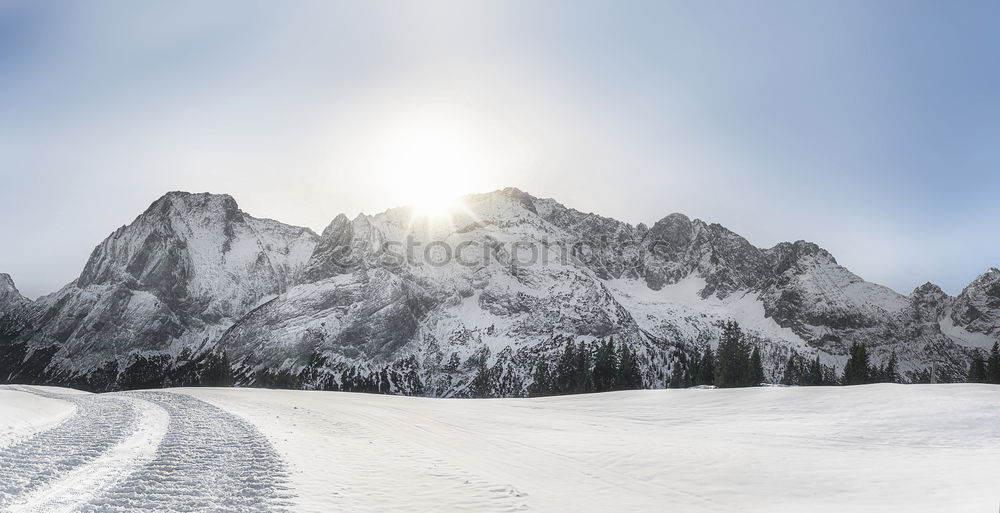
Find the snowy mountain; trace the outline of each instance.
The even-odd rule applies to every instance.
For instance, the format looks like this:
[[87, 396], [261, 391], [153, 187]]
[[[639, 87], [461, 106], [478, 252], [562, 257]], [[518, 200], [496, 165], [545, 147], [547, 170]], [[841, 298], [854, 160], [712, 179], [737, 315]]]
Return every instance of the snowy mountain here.
[[852, 342], [865, 342], [877, 363], [896, 353], [905, 378], [913, 379], [933, 362], [941, 379], [958, 379], [964, 374], [970, 348], [988, 347], [1000, 338], [1000, 271], [991, 268], [954, 299], [930, 283], [905, 296], [857, 277], [816, 244], [799, 241], [761, 250], [722, 226], [673, 213], [647, 228], [580, 211], [512, 189], [467, 197], [446, 222], [416, 216], [405, 207], [375, 215], [337, 216], [321, 234], [248, 215], [227, 195], [172, 193], [162, 197], [130, 224], [117, 230], [95, 249], [79, 278], [57, 292], [33, 302], [20, 296], [9, 277], [0, 274], [0, 378], [16, 381], [45, 381], [102, 389], [136, 383], [191, 379], [190, 369], [231, 365], [239, 383], [317, 388], [344, 388], [442, 396], [470, 394], [474, 375], [487, 375], [487, 395], [523, 395], [541, 361], [553, 365], [567, 343], [612, 340], [636, 353], [646, 386], [664, 387], [693, 352], [718, 341], [723, 321], [736, 320], [762, 348], [768, 379], [778, 379], [790, 351], [840, 367]]
[[5, 334], [9, 335], [21, 330], [26, 322], [26, 317], [30, 301], [20, 294], [12, 279], [8, 274], [0, 273], [0, 338]]

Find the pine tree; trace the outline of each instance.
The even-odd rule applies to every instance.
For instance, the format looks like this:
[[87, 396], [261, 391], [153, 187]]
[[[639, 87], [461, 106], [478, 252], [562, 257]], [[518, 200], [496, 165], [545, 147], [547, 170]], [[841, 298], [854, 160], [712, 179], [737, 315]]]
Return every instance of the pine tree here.
[[715, 385], [721, 388], [747, 386], [752, 381], [754, 372], [751, 368], [749, 351], [742, 330], [735, 321], [727, 321], [724, 327], [723, 335], [716, 354]]
[[206, 354], [201, 362], [200, 385], [205, 386], [228, 387], [234, 384], [233, 373], [227, 351], [221, 353], [211, 352]]
[[820, 386], [824, 384], [824, 376], [823, 367], [820, 361], [819, 355], [818, 354], [810, 365], [807, 378], [806, 379], [806, 384], [812, 386]]
[[596, 353], [593, 374], [594, 389], [597, 393], [615, 389], [615, 379], [618, 369], [613, 339], [600, 343]]
[[865, 345], [856, 342], [851, 345], [849, 358], [845, 366], [842, 381], [843, 385], [850, 385], [865, 384], [870, 382], [871, 372], [867, 350]]
[[555, 390], [556, 394], [568, 394], [575, 392], [576, 382], [576, 346], [572, 342], [568, 342], [557, 364]]
[[533, 381], [528, 390], [529, 397], [538, 397], [548, 395], [552, 393], [553, 384], [551, 383], [552, 377], [548, 363], [543, 359], [538, 359], [533, 376]]
[[706, 346], [704, 354], [700, 360], [699, 374], [695, 385], [711, 385], [715, 383], [715, 360], [716, 358], [715, 354], [710, 346]]
[[590, 349], [586, 343], [581, 341], [576, 350], [575, 377], [576, 384], [575, 389], [575, 393], [588, 393], [593, 392], [593, 360]]
[[640, 373], [637, 359], [634, 352], [627, 345], [623, 343], [620, 350], [618, 373], [615, 380], [615, 388], [618, 390], [625, 390], [642, 389], [644, 385]]
[[690, 382], [690, 374], [687, 366], [678, 361], [672, 364], [669, 376], [668, 388], [683, 388], [687, 387], [686, 383]]
[[890, 355], [889, 359], [882, 370], [882, 378], [883, 382], [892, 383], [899, 383], [900, 379], [898, 373], [898, 362], [894, 350]]
[[691, 354], [684, 369], [684, 377], [680, 386], [685, 388], [699, 384], [698, 380], [700, 379], [701, 355], [698, 349], [695, 349]]
[[233, 386], [235, 383], [232, 366], [227, 351], [223, 351], [220, 364], [222, 369], [222, 376], [220, 386], [229, 387]]
[[1000, 343], [994, 343], [987, 361], [986, 368], [986, 382], [993, 384], [1000, 384]]
[[785, 366], [781, 381], [781, 384], [786, 385], [800, 385], [802, 380], [800, 375], [800, 367], [799, 356], [795, 350], [792, 350], [789, 356]]
[[754, 346], [750, 359], [750, 378], [747, 384], [749, 386], [758, 386], [764, 382], [765, 378], [760, 351], [758, 346]]
[[830, 366], [822, 365], [823, 373], [822, 385], [836, 385], [840, 384], [837, 373], [835, 367], [831, 365]]
[[968, 383], [985, 383], [987, 379], [987, 374], [986, 361], [981, 351], [977, 349], [973, 353], [971, 359], [967, 379]]
[[484, 398], [492, 397], [491, 374], [487, 364], [488, 352], [481, 357], [477, 363], [475, 376], [470, 384], [470, 393], [471, 397]]

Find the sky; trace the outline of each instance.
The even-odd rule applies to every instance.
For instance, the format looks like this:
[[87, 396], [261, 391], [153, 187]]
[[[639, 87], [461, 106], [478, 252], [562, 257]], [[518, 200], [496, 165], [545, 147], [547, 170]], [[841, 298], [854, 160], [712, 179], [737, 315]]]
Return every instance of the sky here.
[[818, 243], [859, 276], [906, 293], [928, 280], [954, 294], [991, 266], [1000, 266], [1000, 7], [997, 1], [629, 1], [305, 1], [45, 2], [0, 0], [0, 266], [29, 298], [54, 291], [77, 276], [94, 246], [169, 190], [231, 194], [248, 213], [321, 230], [338, 214], [375, 213], [440, 194], [484, 192], [510, 186], [586, 211], [647, 225], [675, 211], [724, 225], [761, 247], [802, 238]]

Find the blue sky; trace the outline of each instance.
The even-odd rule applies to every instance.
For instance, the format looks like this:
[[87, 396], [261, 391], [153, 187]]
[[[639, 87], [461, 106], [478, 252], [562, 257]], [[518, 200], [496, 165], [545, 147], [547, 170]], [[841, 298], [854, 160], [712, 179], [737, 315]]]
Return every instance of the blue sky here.
[[[929, 280], [955, 293], [988, 267], [1000, 264], [1000, 29], [1000, 3], [966, 1], [548, 2], [15, 2], [0, 0], [0, 239], [5, 240], [0, 265], [30, 297], [52, 291], [76, 277], [93, 246], [167, 190], [230, 192], [247, 212], [321, 230], [337, 213], [377, 212], [410, 200], [400, 183], [445, 181], [473, 193], [512, 185], [585, 211], [648, 224], [673, 211], [723, 224], [761, 247], [796, 238], [816, 241], [857, 274], [905, 293]], [[446, 177], [420, 167], [381, 173], [376, 153], [427, 127], [468, 138], [467, 172]]]

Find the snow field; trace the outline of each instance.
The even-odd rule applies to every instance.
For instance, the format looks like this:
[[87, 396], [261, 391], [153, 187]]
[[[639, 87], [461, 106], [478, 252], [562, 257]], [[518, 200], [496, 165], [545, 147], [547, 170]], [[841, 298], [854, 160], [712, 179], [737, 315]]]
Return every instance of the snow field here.
[[0, 387], [0, 449], [30, 437], [36, 433], [54, 427], [68, 418], [75, 412], [75, 407], [72, 403], [55, 399], [43, 399], [32, 394], [8, 387]]
[[209, 511], [216, 512], [456, 511], [709, 512], [957, 512], [996, 511], [1000, 497], [1000, 386], [964, 385], [873, 385], [853, 387], [782, 387], [739, 389], [652, 390], [531, 399], [462, 400], [283, 390], [201, 388], [97, 394], [38, 387], [0, 387], [0, 426], [21, 436], [0, 449], [0, 512], [74, 512], [88, 513]]
[[232, 412], [258, 427], [289, 466], [293, 511], [634, 511], [865, 512], [887, 511], [930, 512], [995, 511], [1000, 501], [1000, 388], [986, 385], [873, 385], [858, 387], [826, 387], [640, 391], [535, 399], [455, 400], [319, 392], [236, 389], [185, 389], [181, 391]]

